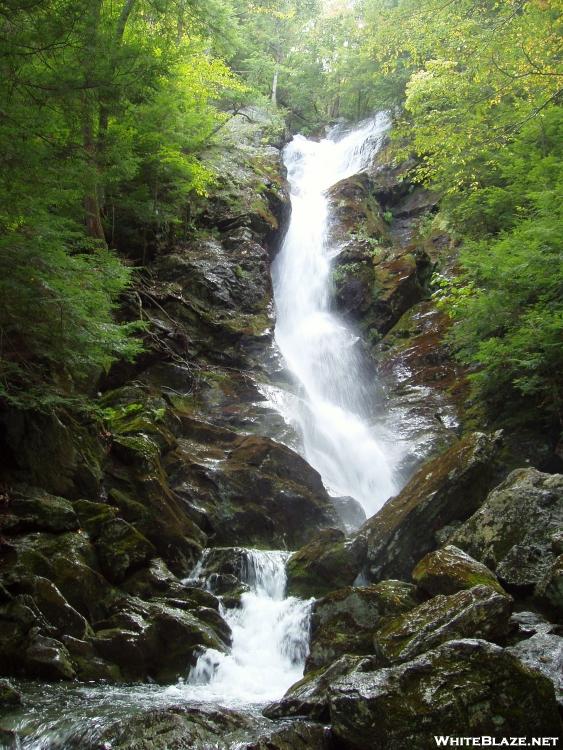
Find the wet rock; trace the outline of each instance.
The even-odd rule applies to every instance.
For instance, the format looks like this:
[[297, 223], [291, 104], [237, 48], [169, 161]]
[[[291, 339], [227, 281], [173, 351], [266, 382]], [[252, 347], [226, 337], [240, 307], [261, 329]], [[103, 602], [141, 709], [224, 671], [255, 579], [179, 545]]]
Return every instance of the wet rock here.
[[130, 597], [114, 602], [112, 615], [98, 623], [93, 641], [96, 650], [102, 658], [117, 665], [126, 679], [144, 679], [148, 676], [163, 684], [186, 676], [202, 648], [211, 648], [224, 652], [230, 642], [230, 630], [216, 611], [208, 608], [184, 609], [164, 601], [146, 602]]
[[495, 481], [496, 473], [495, 459], [499, 448], [500, 434], [472, 433], [444, 453], [424, 464], [398, 495], [387, 502], [382, 509], [365, 524], [355, 535], [352, 550], [360, 554], [365, 547], [364, 572], [369, 580], [380, 580], [384, 578], [408, 579], [416, 563], [427, 553], [435, 548], [435, 531], [457, 520], [465, 520], [481, 505]]
[[400, 581], [384, 581], [368, 587], [345, 588], [331, 593], [316, 602], [313, 607], [311, 621], [310, 653], [306, 661], [306, 672], [327, 666], [344, 654], [369, 655], [373, 653], [373, 635], [383, 619], [400, 614], [416, 607], [419, 603], [414, 586]]
[[500, 593], [505, 593], [494, 574], [483, 564], [475, 560], [458, 548], [452, 545], [447, 546], [428, 554], [417, 564], [412, 573], [412, 579], [423, 591], [432, 596], [439, 594], [449, 594], [478, 585], [486, 585], [496, 590]]
[[313, 722], [299, 720], [285, 722], [280, 728], [274, 724], [274, 728], [264, 732], [258, 739], [238, 745], [232, 746], [232, 750], [268, 750], [329, 750], [333, 748], [329, 728]]
[[344, 655], [329, 666], [306, 674], [303, 679], [291, 686], [281, 700], [271, 703], [264, 709], [263, 714], [268, 717], [274, 719], [292, 716], [308, 716], [316, 720], [329, 722], [329, 697], [332, 684], [344, 675], [373, 668], [373, 662], [368, 658], [358, 656]]
[[536, 587], [536, 593], [539, 598], [544, 601], [556, 612], [560, 615], [563, 615], [563, 555], [559, 555], [548, 569]]
[[37, 576], [23, 589], [31, 594], [35, 603], [45, 618], [55, 629], [59, 635], [67, 634], [80, 639], [92, 633], [91, 629], [86, 619], [69, 604], [60, 591], [52, 582], [45, 578]]
[[4, 679], [0, 679], [0, 706], [12, 706], [21, 704], [22, 700], [22, 696], [20, 692], [14, 688], [8, 680]]
[[96, 548], [101, 566], [107, 578], [114, 582], [120, 582], [131, 572], [138, 568], [152, 556], [156, 555], [156, 548], [130, 524], [121, 519], [107, 521], [102, 527], [96, 542]]
[[[282, 548], [296, 548], [309, 541], [319, 527], [335, 525], [336, 515], [319, 475], [295, 452], [267, 438], [255, 436], [237, 438], [221, 460], [199, 465], [198, 470], [191, 469], [189, 478], [184, 474], [186, 484], [191, 483], [191, 491], [205, 509], [215, 545], [243, 544], [250, 547]], [[187, 450], [183, 458], [184, 467], [190, 459]]]
[[169, 708], [151, 710], [126, 721], [117, 723], [104, 732], [98, 739], [95, 745], [89, 745], [91, 750], [97, 750], [104, 747], [110, 747], [114, 750], [207, 750], [211, 748], [226, 750], [230, 739], [240, 739], [254, 729], [255, 721], [251, 717], [226, 708], [190, 708], [183, 706], [173, 706]]
[[452, 358], [451, 350], [444, 341], [451, 322], [445, 314], [437, 309], [433, 300], [425, 300], [410, 308], [374, 348], [379, 374], [386, 386], [386, 408], [389, 424], [393, 425], [394, 432], [408, 448], [407, 454], [401, 462], [401, 468], [408, 477], [419, 467], [422, 461], [452, 445], [459, 436], [459, 424], [468, 389], [464, 368]]
[[109, 504], [105, 503], [92, 502], [87, 500], [79, 500], [72, 503], [78, 516], [81, 528], [85, 529], [91, 538], [95, 539], [101, 532], [103, 526], [109, 521], [114, 520], [117, 516], [117, 509]]
[[75, 672], [70, 655], [64, 644], [57, 640], [38, 634], [31, 637], [24, 654], [23, 659], [27, 676], [58, 680], [67, 680], [75, 677]]
[[57, 533], [77, 530], [79, 525], [78, 518], [70, 502], [61, 497], [50, 494], [41, 489], [23, 486], [9, 492], [7, 501], [3, 505], [0, 515], [0, 532], [9, 534], [22, 533], [30, 531], [43, 531]]
[[332, 590], [353, 584], [361, 568], [363, 557], [363, 550], [358, 543], [352, 547], [341, 530], [337, 529], [325, 529], [317, 534], [315, 538], [304, 547], [293, 554], [289, 559], [287, 565], [287, 589], [290, 594], [307, 598], [314, 596], [322, 596]]
[[503, 640], [508, 633], [512, 602], [511, 598], [487, 586], [480, 585], [470, 589], [461, 591], [449, 596], [438, 595], [411, 610], [384, 623], [376, 632], [374, 638], [375, 651], [384, 663], [389, 663], [409, 660], [447, 641], [465, 638], [481, 638], [494, 641]]
[[559, 705], [563, 708], [563, 637], [552, 633], [538, 633], [506, 649], [529, 667], [540, 672], [552, 682]]
[[460, 640], [447, 643], [402, 665], [373, 672], [353, 673], [336, 681], [330, 691], [330, 713], [335, 739], [347, 750], [364, 750], [369, 747], [386, 748], [390, 750], [425, 750], [434, 745], [434, 734], [459, 736], [462, 727], [464, 736], [489, 735], [496, 738], [511, 736], [559, 736], [562, 727], [551, 683], [545, 677], [523, 665], [516, 657], [497, 646], [482, 640]]
[[503, 584], [521, 589], [531, 590], [541, 582], [555, 560], [551, 539], [563, 526], [563, 476], [542, 473], [533, 468], [514, 470], [504, 482], [491, 492], [483, 505], [451, 538], [451, 542], [485, 564], [496, 573]]
[[331, 502], [346, 531], [349, 533], [357, 530], [366, 520], [366, 514], [361, 504], [355, 499], [351, 497], [331, 497]]

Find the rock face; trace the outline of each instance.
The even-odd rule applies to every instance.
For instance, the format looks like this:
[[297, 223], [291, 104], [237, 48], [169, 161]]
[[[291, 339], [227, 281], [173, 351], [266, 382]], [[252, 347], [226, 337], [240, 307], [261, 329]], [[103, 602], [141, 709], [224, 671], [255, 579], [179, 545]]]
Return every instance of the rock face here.
[[327, 666], [341, 656], [345, 654], [367, 655], [373, 653], [373, 635], [383, 619], [395, 616], [412, 609], [419, 603], [414, 586], [398, 581], [383, 581], [377, 584], [366, 587], [345, 588], [334, 592], [317, 601], [312, 609], [310, 651], [306, 664], [306, 672]]
[[408, 580], [414, 566], [422, 556], [436, 547], [435, 533], [455, 521], [464, 520], [481, 505], [494, 483], [496, 474], [495, 461], [499, 445], [499, 436], [474, 433], [463, 439], [443, 454], [424, 465], [397, 496], [393, 498], [357, 532], [355, 544], [359, 547], [365, 545], [365, 573], [370, 580], [396, 577]]
[[[491, 492], [482, 507], [460, 528], [451, 536], [451, 542], [485, 564], [495, 572], [503, 584], [520, 589], [537, 589], [546, 576], [550, 581], [555, 572], [551, 570], [556, 557], [551, 540], [563, 527], [563, 476], [545, 474], [533, 469], [520, 469], [511, 473], [505, 482]], [[544, 585], [542, 594], [550, 584]]]
[[426, 750], [434, 745], [434, 734], [458, 736], [462, 727], [464, 736], [490, 735], [497, 738], [536, 734], [558, 736], [561, 724], [550, 682], [543, 676], [524, 667], [520, 661], [497, 646], [478, 640], [462, 640], [450, 642], [403, 665], [374, 672], [354, 672], [335, 681], [330, 692], [329, 709], [335, 738], [345, 750], [362, 750], [371, 747], [393, 750]]
[[472, 558], [454, 545], [449, 545], [428, 554], [417, 564], [412, 573], [412, 579], [423, 591], [432, 596], [439, 594], [450, 594], [479, 585], [486, 585], [501, 593], [505, 593], [495, 576], [486, 566]]

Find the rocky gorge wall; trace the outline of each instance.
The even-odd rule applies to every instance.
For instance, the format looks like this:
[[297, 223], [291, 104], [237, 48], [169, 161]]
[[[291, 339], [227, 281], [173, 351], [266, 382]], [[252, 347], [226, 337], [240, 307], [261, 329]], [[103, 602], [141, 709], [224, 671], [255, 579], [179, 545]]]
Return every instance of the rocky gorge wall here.
[[[218, 187], [198, 211], [196, 236], [160, 253], [146, 269], [124, 314], [147, 320], [146, 350], [136, 364], [116, 366], [101, 383], [102, 433], [66, 415], [35, 417], [5, 412], [1, 414], [3, 450], [0, 519], [0, 675], [48, 680], [173, 682], [185, 675], [203, 647], [226, 651], [232, 636], [220, 613], [219, 594], [235, 605], [242, 585], [229, 550], [216, 556], [217, 596], [185, 581], [205, 547], [248, 547], [296, 549], [288, 564], [289, 591], [315, 597], [306, 677], [266, 710], [267, 730], [237, 712], [178, 709], [151, 712], [122, 727], [113, 748], [231, 747], [244, 734], [247, 748], [433, 748], [432, 734], [555, 735], [560, 731], [563, 590], [562, 579], [563, 477], [538, 471], [506, 450], [507, 435], [464, 430], [465, 375], [450, 357], [442, 336], [448, 323], [431, 301], [427, 287], [436, 262], [456, 263], [450, 238], [440, 233], [420, 243], [416, 227], [435, 209], [436, 197], [408, 183], [408, 166], [388, 164], [384, 150], [367, 174], [349, 178], [332, 189], [333, 232], [343, 246], [334, 266], [335, 305], [361, 329], [378, 378], [384, 379], [387, 416], [410, 449], [402, 467], [406, 487], [351, 535], [317, 474], [294, 450], [292, 433], [268, 402], [268, 393], [287, 377], [271, 343], [274, 326], [269, 268], [289, 206], [279, 149], [268, 144], [267, 123], [236, 117], [225, 131], [225, 143], [205, 156], [218, 173]], [[7, 683], [2, 683], [0, 702], [19, 700]]]

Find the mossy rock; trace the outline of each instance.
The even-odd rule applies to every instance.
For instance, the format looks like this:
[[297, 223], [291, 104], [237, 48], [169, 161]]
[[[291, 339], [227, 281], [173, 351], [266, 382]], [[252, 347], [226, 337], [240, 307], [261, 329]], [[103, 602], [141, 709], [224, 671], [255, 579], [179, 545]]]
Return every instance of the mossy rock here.
[[504, 590], [493, 573], [486, 566], [472, 558], [454, 545], [448, 545], [440, 549], [427, 554], [416, 566], [412, 573], [412, 579], [423, 591], [432, 596], [439, 594], [452, 594], [464, 589], [468, 589], [478, 585], [487, 585], [502, 594]]
[[101, 566], [106, 576], [109, 580], [117, 583], [123, 581], [129, 573], [142, 566], [145, 562], [156, 554], [156, 548], [130, 524], [119, 518], [105, 522], [95, 543]]
[[326, 666], [344, 654], [368, 655], [373, 653], [373, 634], [383, 620], [415, 608], [420, 602], [414, 586], [400, 581], [384, 581], [367, 587], [350, 587], [332, 592], [315, 603], [313, 607], [311, 621], [310, 651], [306, 661], [306, 672]]
[[445, 452], [425, 463], [397, 496], [388, 501], [379, 512], [369, 519], [353, 538], [351, 553], [364, 554], [364, 573], [368, 579], [376, 581], [386, 577], [408, 580], [415, 565], [424, 555], [436, 547], [435, 533], [453, 522], [467, 519], [485, 500], [498, 475], [497, 457], [501, 439], [500, 433], [489, 434], [473, 433], [463, 438]]
[[499, 739], [514, 736], [560, 736], [562, 726], [552, 686], [548, 679], [525, 666], [515, 657], [497, 646], [482, 640], [451, 641], [400, 666], [376, 671], [354, 672], [335, 681], [331, 686], [328, 707], [335, 741], [350, 750], [363, 750], [372, 746], [386, 750], [427, 750], [435, 746], [434, 735], [475, 736], [487, 735]]
[[4, 679], [0, 679], [0, 706], [16, 706], [22, 704], [22, 696], [20, 692], [12, 686], [8, 680]]
[[99, 535], [104, 524], [117, 517], [117, 509], [106, 503], [93, 502], [86, 500], [78, 500], [73, 502], [73, 506], [78, 516], [81, 528], [85, 529], [91, 538], [95, 538]]
[[481, 508], [454, 533], [449, 541], [492, 569], [504, 585], [522, 590], [531, 590], [539, 584], [556, 558], [551, 538], [563, 528], [563, 475], [542, 473], [532, 468], [514, 470], [506, 480], [489, 494]]
[[447, 641], [464, 638], [481, 638], [493, 641], [503, 641], [508, 633], [510, 616], [512, 609], [512, 598], [487, 586], [477, 586], [471, 589], [463, 590], [449, 596], [438, 595], [405, 613], [390, 619], [378, 628], [374, 636], [374, 650], [381, 661], [382, 665], [399, 661], [406, 661]]
[[5, 534], [25, 533], [31, 531], [42, 531], [58, 533], [77, 530], [79, 526], [78, 518], [71, 503], [66, 499], [48, 493], [38, 488], [20, 485], [9, 491], [0, 516], [0, 531]]
[[291, 556], [287, 564], [287, 587], [288, 593], [305, 598], [323, 596], [331, 591], [353, 584], [361, 568], [363, 559], [362, 550], [357, 546], [353, 550], [346, 539], [344, 532], [338, 529], [325, 529], [320, 532], [306, 545]]

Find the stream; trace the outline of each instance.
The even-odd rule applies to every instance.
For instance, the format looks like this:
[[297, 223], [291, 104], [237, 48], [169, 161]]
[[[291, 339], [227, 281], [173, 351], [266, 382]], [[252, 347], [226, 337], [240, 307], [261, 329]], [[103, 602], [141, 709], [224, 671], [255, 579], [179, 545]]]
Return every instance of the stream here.
[[[356, 334], [331, 309], [331, 261], [340, 249], [331, 244], [329, 203], [325, 192], [338, 181], [364, 170], [380, 145], [388, 126], [387, 116], [381, 114], [350, 131], [338, 133], [318, 142], [297, 135], [284, 151], [291, 191], [292, 215], [286, 236], [272, 269], [277, 317], [275, 340], [294, 381], [292, 397], [279, 401], [277, 408], [300, 435], [302, 455], [319, 472], [331, 496], [350, 496], [360, 502], [369, 517], [397, 490], [393, 467], [396, 463], [392, 438], [383, 427], [372, 399], [373, 387], [364, 381]], [[265, 703], [279, 698], [302, 676], [308, 645], [311, 602], [285, 596], [287, 552], [244, 550], [243, 563], [237, 577], [249, 588], [241, 595], [240, 606], [220, 611], [232, 630], [232, 646], [228, 655], [210, 649], [202, 653], [186, 679], [173, 686], [143, 685], [123, 686], [72, 684], [49, 685], [47, 691], [40, 682], [17, 685], [25, 694], [24, 708], [16, 709], [3, 720], [3, 728], [17, 731], [21, 738], [15, 747], [43, 750], [69, 747], [94, 748], [116, 721], [155, 708], [177, 705], [218, 705], [258, 714]], [[206, 551], [189, 580], [213, 591], [211, 579], [205, 573]], [[111, 740], [101, 746], [111, 749]]]

